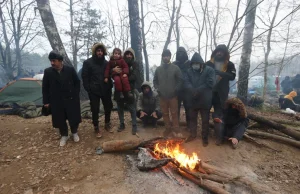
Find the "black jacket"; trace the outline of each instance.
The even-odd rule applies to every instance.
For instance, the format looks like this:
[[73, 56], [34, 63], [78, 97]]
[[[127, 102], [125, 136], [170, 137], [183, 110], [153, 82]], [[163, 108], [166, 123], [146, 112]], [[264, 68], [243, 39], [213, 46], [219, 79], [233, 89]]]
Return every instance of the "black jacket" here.
[[235, 79], [236, 75], [236, 71], [235, 66], [230, 60], [229, 62], [230, 56], [227, 47], [224, 45], [219, 45], [213, 52], [210, 61], [206, 62], [206, 65], [212, 67], [214, 70], [215, 68], [215, 60], [214, 60], [216, 52], [219, 50], [220, 50], [224, 51], [226, 56], [225, 63], [226, 67], [224, 71], [217, 71], [216, 69], [216, 75], [220, 75], [220, 79], [216, 81], [213, 91], [218, 93], [220, 98], [220, 101], [223, 108], [225, 106], [225, 102], [228, 98], [229, 88], [229, 82]]
[[74, 68], [69, 66], [64, 66], [60, 73], [51, 67], [45, 69], [44, 74], [42, 85], [43, 100], [43, 104], [50, 104], [52, 116], [52, 121], [53, 127], [59, 128], [64, 126], [66, 118], [68, 119], [70, 125], [73, 126], [78, 124], [81, 122], [80, 101], [79, 97], [80, 87], [80, 81]]
[[[202, 109], [209, 109], [211, 108], [212, 98], [212, 89], [215, 83], [215, 75], [214, 70], [210, 67], [203, 64], [203, 68], [197, 71], [191, 68], [188, 69], [184, 76], [184, 87], [186, 91], [186, 95], [187, 103], [189, 108]], [[194, 62], [198, 62], [203, 63], [203, 61], [201, 57], [198, 53], [195, 53], [192, 58], [191, 60], [191, 64]]]

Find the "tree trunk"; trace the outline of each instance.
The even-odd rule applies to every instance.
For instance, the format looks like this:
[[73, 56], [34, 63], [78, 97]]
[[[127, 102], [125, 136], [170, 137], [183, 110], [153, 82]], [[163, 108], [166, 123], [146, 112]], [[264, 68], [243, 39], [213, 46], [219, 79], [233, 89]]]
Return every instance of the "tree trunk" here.
[[168, 32], [167, 39], [165, 43], [164, 48], [163, 50], [167, 49], [169, 44], [170, 44], [171, 40], [171, 36], [174, 24], [175, 12], [176, 11], [175, 4], [175, 0], [173, 0], [172, 15], [170, 19], [170, 24]]
[[143, 46], [143, 50], [145, 62], [146, 72], [146, 81], [149, 81], [149, 62], [147, 50], [146, 38], [145, 29], [144, 15], [143, 6], [143, 0], [140, 1], [141, 5], [141, 16], [142, 30]]
[[139, 72], [140, 74], [137, 80], [136, 81], [136, 89], [140, 90], [140, 85], [141, 87], [143, 80], [144, 82], [144, 72], [142, 54], [142, 38], [140, 25], [139, 8], [138, 4], [138, 0], [128, 0], [128, 5], [129, 15], [130, 25], [131, 45], [131, 46], [135, 52], [136, 60], [139, 65]]
[[70, 15], [70, 31], [71, 39], [72, 53], [73, 61], [72, 59], [73, 65], [74, 67], [77, 72], [77, 45], [75, 41], [74, 30], [74, 17], [73, 4], [73, 0], [71, 0], [69, 1], [70, 5], [69, 3]]
[[72, 64], [66, 52], [57, 29], [51, 9], [49, 0], [36, 0], [38, 9], [41, 16], [42, 21], [47, 35], [48, 39], [53, 50], [57, 50], [58, 51], [63, 55], [64, 59], [64, 64], [67, 65], [72, 66]]
[[176, 15], [176, 32], [177, 36], [176, 37], [176, 41], [177, 49], [179, 48], [180, 44], [180, 36], [179, 23], [180, 13], [182, 2], [182, 0], [179, 0], [179, 4]]
[[[247, 102], [248, 86], [248, 82], [250, 65], [250, 61], [252, 49], [252, 44], [253, 34], [255, 21], [257, 2], [257, 0], [247, 0], [247, 9], [249, 10], [246, 10], [247, 14], [245, 20], [245, 25], [243, 43], [242, 53], [241, 57], [241, 61], [239, 69], [238, 92], [237, 97], [239, 98], [245, 103]], [[252, 11], [247, 11], [250, 10]]]

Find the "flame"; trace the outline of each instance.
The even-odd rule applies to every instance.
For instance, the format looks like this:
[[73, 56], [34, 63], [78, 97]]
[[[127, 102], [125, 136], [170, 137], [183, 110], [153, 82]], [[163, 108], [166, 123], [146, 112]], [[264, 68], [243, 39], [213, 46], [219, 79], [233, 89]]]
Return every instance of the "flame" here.
[[176, 144], [175, 146], [168, 142], [166, 144], [162, 145], [162, 143], [156, 143], [154, 147], [154, 153], [158, 155], [162, 154], [173, 159], [179, 163], [180, 165], [180, 167], [184, 167], [191, 170], [195, 169], [196, 166], [199, 161], [199, 159], [196, 153], [192, 153], [192, 156], [190, 156], [181, 151], [180, 152], [180, 148], [179, 144]]

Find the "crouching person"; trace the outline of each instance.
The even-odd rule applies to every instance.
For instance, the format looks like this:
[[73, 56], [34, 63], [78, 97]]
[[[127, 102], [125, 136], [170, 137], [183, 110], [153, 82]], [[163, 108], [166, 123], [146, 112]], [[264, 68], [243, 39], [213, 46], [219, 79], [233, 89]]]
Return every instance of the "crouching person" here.
[[187, 97], [187, 101], [190, 119], [190, 130], [191, 134], [186, 141], [187, 142], [191, 141], [195, 139], [197, 135], [197, 124], [198, 112], [202, 113], [201, 114], [202, 126], [202, 137], [203, 145], [205, 148], [208, 144], [209, 122], [210, 108], [212, 104], [212, 89], [215, 83], [215, 74], [214, 69], [204, 64], [204, 62], [199, 53], [195, 53], [191, 60], [191, 68], [189, 68], [184, 76], [184, 87], [188, 92]]
[[78, 127], [81, 121], [80, 100], [79, 96], [80, 90], [80, 81], [74, 68], [70, 66], [63, 66], [63, 56], [56, 51], [51, 51], [48, 58], [49, 58], [52, 67], [45, 69], [44, 74], [42, 85], [43, 102], [45, 109], [50, 107], [52, 115], [52, 123], [54, 128], [59, 128], [60, 134], [61, 135], [60, 146], [64, 146], [68, 139], [68, 126], [65, 120], [68, 120], [73, 136], [73, 140], [78, 143], [79, 137], [77, 133]]
[[242, 138], [245, 132], [248, 125], [249, 119], [248, 121], [246, 109], [243, 103], [240, 99], [236, 98], [231, 98], [226, 101], [225, 108], [224, 123], [225, 125], [223, 134], [223, 138], [227, 139], [232, 142], [232, 147], [235, 149]]
[[162, 116], [162, 114], [160, 110], [159, 98], [157, 92], [153, 91], [152, 92], [151, 85], [149, 82], [145, 81], [142, 85], [141, 87], [142, 93], [139, 94], [137, 112], [137, 117], [143, 121], [144, 128], [145, 127], [149, 124], [151, 124], [155, 129], [157, 126], [157, 120], [159, 120]]

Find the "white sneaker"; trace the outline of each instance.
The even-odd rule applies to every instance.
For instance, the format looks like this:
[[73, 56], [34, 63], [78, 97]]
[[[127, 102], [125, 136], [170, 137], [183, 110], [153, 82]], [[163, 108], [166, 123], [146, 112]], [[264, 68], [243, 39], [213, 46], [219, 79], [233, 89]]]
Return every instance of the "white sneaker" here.
[[62, 147], [66, 145], [67, 141], [69, 138], [68, 136], [62, 136], [60, 140], [60, 146]]
[[74, 142], [79, 142], [80, 139], [77, 133], [75, 133], [74, 132], [73, 137]]

